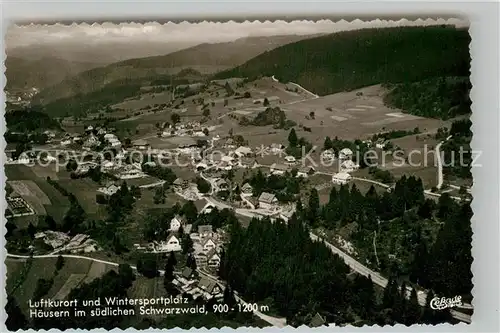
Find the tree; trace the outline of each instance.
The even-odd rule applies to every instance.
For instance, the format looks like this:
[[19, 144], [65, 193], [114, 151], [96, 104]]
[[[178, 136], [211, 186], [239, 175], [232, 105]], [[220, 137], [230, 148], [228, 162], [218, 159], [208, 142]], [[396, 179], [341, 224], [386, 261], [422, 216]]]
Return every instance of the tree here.
[[209, 135], [209, 130], [206, 128], [204, 128], [203, 131], [204, 135], [207, 136]]
[[205, 108], [202, 113], [203, 116], [205, 117], [209, 117], [210, 113], [210, 110], [207, 108]]
[[324, 145], [323, 149], [325, 150], [328, 150], [332, 148], [333, 146], [333, 144], [329, 136], [328, 136], [325, 138]]
[[250, 92], [246, 91], [243, 96], [245, 98], [251, 98], [251, 96]]
[[34, 236], [36, 232], [36, 227], [30, 222], [27, 228], [27, 232], [30, 237], [30, 238], [34, 238]]
[[7, 316], [5, 324], [7, 329], [10, 331], [14, 331], [27, 329], [28, 321], [18, 304], [13, 296], [8, 296], [7, 303], [5, 309]]
[[183, 205], [181, 210], [183, 215], [184, 215], [189, 223], [193, 223], [196, 221], [198, 214], [197, 208], [192, 200], [189, 200]]
[[270, 105], [268, 104], [270, 104], [268, 99], [266, 98], [268, 97], [264, 98], [263, 105], [264, 106], [266, 107]]
[[169, 256], [167, 261], [167, 265], [172, 266], [170, 267], [175, 267], [177, 263], [177, 260], [174, 252], [172, 250], [169, 254]]
[[180, 116], [179, 114], [174, 112], [174, 113], [171, 114], [171, 120], [174, 125], [180, 122]]
[[191, 253], [193, 250], [193, 242], [190, 236], [189, 235], [185, 235], [183, 238], [182, 243], [182, 252], [185, 254]]
[[296, 147], [298, 142], [298, 138], [297, 136], [294, 128], [293, 127], [290, 131], [288, 138], [289, 146], [292, 147]]
[[155, 196], [154, 194], [153, 200], [155, 204], [161, 204], [165, 203], [165, 191], [163, 187], [158, 187], [155, 191]]
[[318, 192], [316, 188], [313, 188], [310, 193], [308, 204], [308, 219], [311, 226], [313, 226], [317, 224], [319, 213], [320, 204], [319, 200], [319, 196]]
[[224, 105], [223, 103], [224, 107], [228, 106], [228, 100], [226, 99], [224, 99]]
[[196, 261], [192, 253], [190, 252], [187, 257], [186, 262], [186, 266], [192, 269], [192, 270], [196, 270], [197, 268]]
[[39, 278], [37, 281], [34, 293], [33, 294], [33, 299], [36, 301], [40, 300], [40, 299], [48, 293], [51, 288], [53, 284], [53, 279], [47, 279]]
[[421, 318], [422, 314], [421, 312], [421, 308], [419, 304], [416, 289], [412, 288], [409, 301], [408, 303], [406, 317], [406, 325], [410, 325], [418, 323], [421, 323]]
[[121, 282], [121, 287], [125, 289], [126, 291], [132, 284], [132, 283], [135, 279], [135, 275], [130, 265], [126, 264], [119, 264], [118, 270], [118, 274], [120, 278]]
[[312, 110], [309, 114], [309, 115], [311, 119], [315, 119], [315, 112], [313, 111]]
[[57, 260], [55, 265], [56, 271], [59, 271], [64, 265], [64, 256], [63, 258], [60, 254], [57, 258]]
[[223, 294], [223, 304], [227, 304], [229, 309], [232, 309], [237, 303], [233, 290], [229, 284], [227, 284]]
[[150, 256], [146, 256], [145, 258], [140, 258], [137, 263], [136, 268], [137, 266], [137, 271], [147, 278], [153, 278], [158, 276], [159, 274], [157, 266], [157, 262], [155, 258]]
[[201, 177], [197, 177], [196, 182], [198, 191], [201, 193], [205, 194], [210, 192], [211, 190], [211, 184], [207, 181]]

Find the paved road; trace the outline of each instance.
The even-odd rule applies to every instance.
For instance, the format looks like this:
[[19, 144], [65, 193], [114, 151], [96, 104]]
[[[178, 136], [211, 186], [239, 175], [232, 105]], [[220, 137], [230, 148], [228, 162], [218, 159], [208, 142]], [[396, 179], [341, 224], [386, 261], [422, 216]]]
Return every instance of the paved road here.
[[443, 174], [442, 157], [440, 151], [441, 145], [445, 142], [449, 140], [452, 136], [450, 135], [443, 141], [436, 145], [436, 155], [438, 167], [438, 181], [436, 187], [439, 189], [441, 189], [443, 182]]

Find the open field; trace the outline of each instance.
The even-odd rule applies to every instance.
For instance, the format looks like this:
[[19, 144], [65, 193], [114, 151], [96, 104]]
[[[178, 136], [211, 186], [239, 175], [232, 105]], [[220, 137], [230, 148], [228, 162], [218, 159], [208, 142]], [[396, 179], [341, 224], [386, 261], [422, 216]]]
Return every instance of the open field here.
[[162, 296], [166, 296], [167, 294], [163, 286], [163, 279], [159, 277], [150, 279], [143, 276], [137, 276], [131, 287], [129, 288], [128, 293], [129, 297], [134, 298], [153, 298]]
[[[55, 264], [58, 258], [34, 258], [31, 267], [25, 276], [25, 280], [16, 290], [14, 294], [22, 310], [26, 313], [29, 307], [27, 302], [31, 299], [35, 290], [37, 281], [40, 278], [48, 279], [53, 278], [53, 285], [45, 297], [53, 299], [64, 299], [74, 287], [82, 283], [86, 283], [101, 276], [108, 271], [115, 268], [105, 264], [93, 262], [89, 260], [70, 258], [65, 258], [63, 268], [55, 275]], [[13, 283], [15, 282], [28, 260], [20, 259], [7, 258], [5, 262], [7, 267], [7, 290], [10, 291]]]
[[92, 215], [95, 217], [102, 217], [107, 216], [106, 207], [96, 203], [96, 199], [97, 189], [103, 186], [94, 182], [88, 178], [83, 178], [79, 179], [61, 180], [57, 182], [69, 192], [75, 195], [79, 203], [88, 215]]
[[[52, 216], [57, 222], [61, 221], [65, 213], [69, 207], [69, 200], [46, 181], [46, 176], [53, 171], [50, 171], [40, 174], [44, 169], [51, 169], [38, 166], [32, 168], [22, 165], [6, 165], [5, 170], [9, 183], [19, 184], [13, 186], [27, 194], [20, 193], [29, 203], [34, 205], [38, 214], [47, 214]], [[67, 178], [66, 171], [58, 173], [63, 177], [52, 177], [50, 179]], [[34, 195], [28, 195], [29, 192]]]
[[[447, 123], [436, 119], [424, 118], [402, 113], [398, 110], [389, 108], [385, 106], [382, 99], [385, 91], [380, 85], [376, 85], [352, 91], [338, 93], [289, 105], [283, 105], [282, 109], [286, 112], [288, 118], [313, 129], [307, 138], [314, 142], [314, 138], [335, 137], [346, 139], [366, 138], [376, 133], [383, 131], [419, 128], [422, 132], [433, 131]], [[306, 119], [310, 112], [314, 112], [314, 119]]]

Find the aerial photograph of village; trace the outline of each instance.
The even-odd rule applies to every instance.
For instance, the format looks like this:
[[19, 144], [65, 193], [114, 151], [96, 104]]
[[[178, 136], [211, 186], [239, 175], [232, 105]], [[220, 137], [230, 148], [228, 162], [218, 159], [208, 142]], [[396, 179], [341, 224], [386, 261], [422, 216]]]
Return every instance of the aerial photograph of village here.
[[472, 314], [471, 195], [472, 180], [470, 66], [468, 23], [458, 19], [409, 21], [300, 21], [92, 24], [11, 26], [6, 35], [5, 187], [6, 259], [6, 327], [13, 331], [20, 329], [168, 328], [344, 326], [470, 323]]

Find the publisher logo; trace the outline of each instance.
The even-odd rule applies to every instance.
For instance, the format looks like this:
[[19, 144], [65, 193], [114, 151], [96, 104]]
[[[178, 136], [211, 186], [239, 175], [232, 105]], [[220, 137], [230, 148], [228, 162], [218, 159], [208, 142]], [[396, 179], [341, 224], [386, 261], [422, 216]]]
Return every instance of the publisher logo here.
[[456, 296], [452, 298], [438, 297], [433, 298], [430, 303], [430, 307], [435, 310], [442, 310], [447, 308], [451, 308], [455, 307], [462, 306], [462, 297], [460, 296]]

